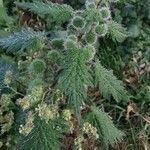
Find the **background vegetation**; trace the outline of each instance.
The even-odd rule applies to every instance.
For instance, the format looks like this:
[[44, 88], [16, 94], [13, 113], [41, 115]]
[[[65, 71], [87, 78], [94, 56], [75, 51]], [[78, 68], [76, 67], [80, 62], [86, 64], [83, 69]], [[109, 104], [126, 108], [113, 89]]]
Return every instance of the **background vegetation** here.
[[[70, 150], [74, 149], [81, 150], [93, 150], [96, 148], [99, 150], [149, 150], [150, 148], [150, 8], [150, 0], [94, 0], [88, 1], [91, 5], [87, 6], [87, 0], [53, 0], [52, 3], [47, 0], [38, 0], [34, 1], [30, 0], [0, 0], [0, 131], [0, 149], [4, 150], [8, 149], [33, 150], [60, 150], [58, 149]], [[96, 14], [93, 10], [93, 1], [100, 4], [100, 8], [96, 8], [96, 10], [106, 7], [109, 8], [108, 13], [97, 22]], [[97, 28], [96, 32], [86, 32], [94, 22]], [[86, 10], [83, 14], [76, 10]], [[71, 27], [70, 22], [74, 24], [75, 30]], [[108, 15], [111, 11], [111, 17], [107, 20]], [[97, 23], [102, 24], [105, 26], [97, 26]], [[82, 33], [77, 29], [83, 29]]]

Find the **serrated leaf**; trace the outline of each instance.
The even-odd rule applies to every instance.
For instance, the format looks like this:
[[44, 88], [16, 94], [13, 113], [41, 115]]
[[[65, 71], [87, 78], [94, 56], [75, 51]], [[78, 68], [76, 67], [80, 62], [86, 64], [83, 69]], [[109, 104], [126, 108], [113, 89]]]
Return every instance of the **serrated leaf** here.
[[41, 45], [43, 41], [45, 37], [44, 38], [44, 33], [42, 32], [36, 32], [31, 29], [22, 29], [22, 31], [18, 32], [16, 32], [12, 35], [8, 37], [2, 38], [0, 38], [0, 45], [2, 48], [7, 50], [7, 52], [15, 53], [19, 53], [24, 51], [24, 50], [29, 48], [34, 49], [38, 48], [41, 42]]
[[123, 42], [128, 36], [128, 33], [125, 28], [122, 27], [119, 23], [112, 21], [111, 20], [108, 24], [108, 28], [112, 39], [115, 41], [119, 42]]
[[11, 24], [12, 24], [13, 19], [10, 17], [8, 15], [4, 6], [1, 4], [0, 7], [0, 25], [4, 26], [2, 25], [7, 26]]
[[69, 20], [73, 12], [73, 11], [72, 7], [69, 6], [64, 4], [62, 5], [56, 3], [48, 2], [46, 3], [35, 1], [32, 3], [30, 3], [26, 2], [28, 3], [22, 2], [23, 3], [17, 2], [15, 3], [18, 7], [23, 9], [28, 10], [38, 15], [43, 18], [44, 17], [46, 16], [44, 15], [48, 15], [50, 19], [54, 22], [57, 22], [59, 24], [63, 23]]
[[115, 144], [121, 140], [124, 135], [124, 133], [119, 130], [114, 126], [113, 122], [110, 117], [111, 116], [109, 116], [104, 112], [97, 107], [93, 106], [91, 107], [91, 111], [88, 115], [86, 119], [95, 127], [96, 127], [99, 135], [100, 141], [102, 141], [105, 147], [105, 148], [109, 146], [109, 145], [114, 146], [114, 144]]
[[46, 124], [45, 120], [42, 120], [38, 117], [36, 117], [34, 123], [34, 127], [29, 135], [25, 136], [27, 137], [22, 137], [19, 142], [17, 148], [19, 150], [60, 150], [61, 144], [60, 140], [63, 136], [63, 134], [66, 130], [66, 127], [64, 123], [61, 119], [51, 120], [47, 123]]
[[66, 95], [68, 98], [68, 105], [74, 109], [76, 113], [76, 114], [80, 114], [80, 108], [83, 103], [86, 99], [87, 95], [87, 89], [90, 84], [91, 86], [91, 77], [88, 71], [88, 69], [86, 65], [86, 59], [84, 54], [81, 49], [68, 49], [67, 53], [64, 60], [64, 66], [63, 64], [64, 69], [62, 74], [59, 80], [59, 85], [62, 90]]
[[127, 100], [128, 98], [127, 92], [124, 87], [122, 81], [118, 80], [114, 75], [112, 70], [108, 70], [101, 65], [101, 64], [97, 59], [95, 69], [95, 84], [98, 85], [100, 91], [102, 92], [103, 96], [107, 98], [108, 96], [112, 95], [113, 97], [117, 102], [121, 100]]

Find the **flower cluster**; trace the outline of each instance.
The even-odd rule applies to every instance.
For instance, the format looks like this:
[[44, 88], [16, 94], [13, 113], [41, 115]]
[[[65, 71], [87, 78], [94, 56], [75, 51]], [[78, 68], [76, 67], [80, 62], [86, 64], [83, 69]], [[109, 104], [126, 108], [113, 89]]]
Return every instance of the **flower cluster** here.
[[64, 48], [67, 49], [79, 49], [83, 48], [87, 56], [87, 60], [89, 61], [93, 60], [94, 57], [96, 53], [96, 51], [95, 47], [97, 43], [97, 41], [99, 37], [104, 37], [107, 33], [108, 35], [109, 30], [108, 25], [109, 27], [109, 22], [112, 20], [111, 13], [109, 6], [109, 3], [107, 6], [102, 0], [101, 2], [98, 0], [87, 0], [85, 5], [86, 7], [86, 9], [84, 10], [76, 11], [75, 10], [74, 15], [67, 27], [67, 38], [64, 43]]
[[5, 134], [4, 133], [9, 131], [11, 128], [14, 122], [14, 113], [11, 111], [5, 115], [1, 116], [0, 119], [0, 123], [2, 124], [1, 129], [1, 134]]
[[9, 106], [11, 102], [11, 96], [6, 94], [4, 94], [1, 96], [0, 105], [0, 115], [4, 114], [2, 113], [9, 110]]
[[12, 81], [12, 73], [9, 69], [8, 71], [6, 71], [4, 80], [4, 84], [9, 85]]
[[23, 97], [25, 98], [19, 98], [16, 102], [16, 104], [20, 106], [22, 109], [24, 111], [30, 108], [30, 102], [27, 96]]
[[35, 105], [39, 103], [37, 102], [40, 102], [42, 98], [43, 92], [43, 87], [41, 86], [36, 86], [34, 87], [33, 87], [28, 95], [27, 95], [23, 98], [19, 98], [16, 102], [16, 104], [20, 106], [22, 109], [24, 111], [30, 108], [30, 107]]
[[38, 115], [41, 119], [46, 121], [47, 124], [49, 122], [47, 121], [57, 118], [59, 115], [58, 110], [58, 106], [53, 105], [49, 105], [45, 103], [42, 103], [38, 105], [38, 109], [37, 107], [36, 110], [38, 113]]
[[72, 117], [72, 113], [71, 110], [67, 109], [63, 111], [63, 117], [66, 121], [70, 121]]
[[43, 86], [41, 85], [37, 85], [39, 86], [34, 86], [31, 91], [31, 94], [28, 95], [30, 99], [32, 105], [36, 104], [41, 101], [43, 94]]
[[5, 134], [4, 133], [9, 131], [11, 128], [14, 122], [14, 114], [9, 108], [9, 107], [11, 103], [11, 96], [9, 95], [4, 94], [1, 96], [0, 105], [0, 118], [1, 130], [1, 134]]
[[97, 132], [97, 131], [98, 130], [89, 123], [87, 122], [83, 124], [83, 129], [82, 127], [83, 132], [89, 136], [95, 137], [97, 139], [99, 136]]
[[72, 111], [68, 109], [65, 109], [63, 112], [63, 117], [64, 119], [67, 123], [70, 129], [70, 132], [73, 133], [74, 127], [74, 122], [72, 120]]
[[57, 88], [54, 92], [54, 96], [53, 99], [57, 102], [65, 101], [64, 100], [65, 98], [63, 93], [58, 89]]
[[77, 150], [82, 150], [83, 149], [82, 146], [83, 141], [84, 143], [84, 139], [83, 135], [79, 135], [75, 140], [74, 143]]
[[34, 119], [33, 112], [29, 111], [31, 112], [28, 112], [25, 122], [25, 125], [20, 125], [19, 132], [21, 134], [25, 136], [26, 136], [31, 132], [34, 127]]

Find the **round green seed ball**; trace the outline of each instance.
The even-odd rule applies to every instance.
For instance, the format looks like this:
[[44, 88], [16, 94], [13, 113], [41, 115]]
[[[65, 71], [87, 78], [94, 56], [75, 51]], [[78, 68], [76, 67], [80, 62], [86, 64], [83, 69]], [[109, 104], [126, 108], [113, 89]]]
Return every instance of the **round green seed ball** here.
[[67, 39], [64, 44], [65, 49], [76, 49], [77, 48], [76, 45], [77, 45], [76, 42], [72, 41], [74, 40]]
[[59, 61], [60, 57], [61, 57], [59, 52], [56, 50], [52, 50], [48, 52], [47, 57], [49, 61], [53, 63], [57, 63]]
[[46, 68], [46, 65], [44, 61], [39, 59], [36, 59], [32, 61], [29, 67], [29, 71], [35, 74], [39, 74], [44, 72]]
[[64, 41], [61, 39], [53, 39], [51, 42], [52, 48], [55, 49], [61, 49], [61, 51], [64, 47], [63, 48]]
[[97, 38], [97, 36], [95, 32], [91, 30], [92, 31], [87, 32], [85, 36], [85, 40], [87, 43], [88, 44], [94, 44], [96, 42]]
[[86, 9], [96, 9], [96, 5], [94, 1], [93, 2], [87, 1], [85, 5], [86, 7]]
[[106, 35], [108, 31], [108, 28], [107, 24], [98, 24], [95, 28], [95, 32], [100, 36], [105, 36]]
[[84, 18], [83, 18], [80, 16], [76, 16], [72, 19], [72, 23], [73, 25], [76, 29], [80, 29], [84, 28], [85, 24]]
[[95, 47], [91, 45], [87, 45], [85, 48], [84, 52], [85, 52], [86, 57], [88, 61], [91, 61], [94, 57], [96, 53], [96, 51]]
[[99, 11], [100, 13], [100, 14], [104, 21], [105, 19], [105, 21], [111, 18], [111, 12], [109, 8], [107, 7], [102, 7], [102, 9], [101, 7]]

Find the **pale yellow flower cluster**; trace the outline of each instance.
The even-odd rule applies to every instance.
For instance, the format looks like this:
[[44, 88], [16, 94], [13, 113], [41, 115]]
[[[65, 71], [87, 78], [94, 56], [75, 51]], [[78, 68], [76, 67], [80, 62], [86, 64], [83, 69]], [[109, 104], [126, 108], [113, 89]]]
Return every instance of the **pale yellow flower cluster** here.
[[71, 110], [67, 109], [63, 111], [63, 117], [66, 121], [70, 121], [72, 117], [72, 113]]
[[11, 129], [12, 125], [14, 122], [14, 113], [11, 111], [5, 115], [1, 116], [0, 117], [0, 125], [2, 122], [1, 130], [1, 134], [2, 134], [9, 131]]
[[11, 83], [12, 79], [12, 73], [9, 69], [7, 72], [6, 70], [4, 81], [5, 84], [8, 85]]
[[24, 112], [25, 110], [30, 108], [30, 102], [27, 96], [25, 96], [25, 97], [21, 99], [21, 98], [16, 101], [17, 102], [15, 103], [21, 107]]
[[64, 97], [63, 93], [58, 89], [56, 89], [54, 93], [54, 99], [56, 102], [60, 102], [64, 101], [65, 98]]
[[31, 111], [29, 112], [28, 113], [25, 123], [26, 121], [25, 125], [20, 125], [19, 132], [21, 134], [25, 135], [26, 136], [31, 132], [34, 127], [34, 122], [33, 124], [34, 118], [33, 114]]
[[20, 106], [22, 109], [24, 111], [30, 108], [30, 107], [35, 105], [42, 100], [43, 91], [43, 87], [41, 86], [36, 86], [38, 87], [34, 87], [31, 92], [31, 93], [27, 95], [23, 98], [19, 98], [16, 102], [16, 104]]
[[59, 115], [58, 110], [58, 106], [53, 105], [49, 105], [45, 103], [42, 103], [38, 105], [38, 108], [36, 108], [37, 113], [38, 111], [38, 116], [42, 119], [46, 121], [47, 124], [49, 122], [47, 121], [57, 118]]
[[85, 122], [87, 123], [84, 123], [82, 130], [82, 131], [88, 135], [96, 138], [97, 140], [98, 136], [97, 129], [90, 124], [91, 123]]
[[82, 150], [82, 143], [84, 142], [84, 138], [83, 135], [79, 135], [75, 140], [74, 143], [77, 150]]

